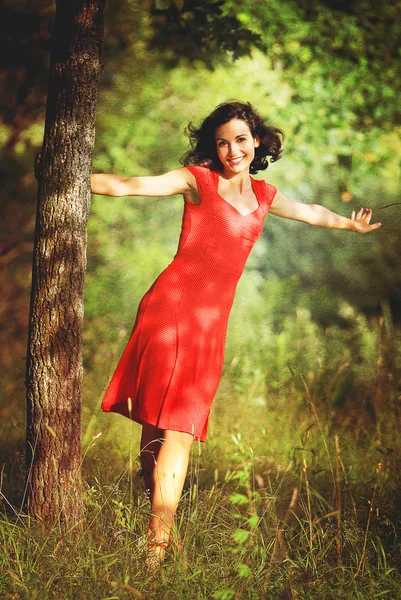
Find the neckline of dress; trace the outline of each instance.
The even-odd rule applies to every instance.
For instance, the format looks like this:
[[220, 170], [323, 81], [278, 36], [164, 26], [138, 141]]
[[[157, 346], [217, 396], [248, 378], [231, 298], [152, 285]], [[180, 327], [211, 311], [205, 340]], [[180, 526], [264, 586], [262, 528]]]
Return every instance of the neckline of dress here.
[[261, 206], [258, 195], [256, 190], [255, 181], [250, 175], [250, 177], [252, 190], [255, 196], [258, 206], [252, 211], [245, 214], [242, 213], [232, 204], [221, 195], [218, 190], [219, 182], [219, 174], [217, 171], [213, 171], [215, 175], [216, 191], [217, 195], [228, 205], [232, 207], [241, 217], [247, 217], [253, 214], [259, 210]]

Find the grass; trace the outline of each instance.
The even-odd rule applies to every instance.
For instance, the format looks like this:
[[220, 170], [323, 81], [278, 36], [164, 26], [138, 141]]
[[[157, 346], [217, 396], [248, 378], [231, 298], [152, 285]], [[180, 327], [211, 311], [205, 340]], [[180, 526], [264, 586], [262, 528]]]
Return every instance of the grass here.
[[380, 463], [368, 458], [364, 471], [371, 476], [362, 482], [348, 465], [338, 435], [330, 440], [323, 429], [319, 433], [324, 450], [318, 462], [305, 446], [304, 457], [279, 468], [255, 453], [239, 434], [233, 435], [223, 472], [210, 463], [206, 471], [215, 478], [206, 484], [202, 483], [199, 454], [195, 446], [186, 490], [177, 518], [184, 543], [186, 567], [178, 558], [169, 557], [157, 573], [147, 571], [138, 540], [145, 532], [149, 507], [136, 467], [124, 469], [114, 481], [100, 480], [94, 473], [102, 470], [102, 464], [87, 463], [86, 470], [93, 480], [85, 485], [85, 524], [82, 533], [72, 536], [56, 527], [45, 533], [34, 521], [18, 511], [3, 511], [0, 523], [1, 555], [0, 588], [1, 598], [19, 599], [123, 599], [127, 598], [228, 600], [236, 598], [279, 600], [348, 599], [401, 598], [399, 526], [400, 512], [393, 486], [394, 452], [388, 456], [380, 451]]
[[[381, 326], [357, 320], [354, 330], [317, 332], [309, 318], [301, 311], [294, 322], [288, 321], [276, 344], [257, 335], [249, 345], [239, 334], [229, 346], [227, 366], [215, 405], [207, 444], [194, 444], [186, 488], [176, 519], [185, 547], [184, 561], [171, 555], [157, 573], [148, 571], [139, 541], [146, 531], [149, 506], [140, 477], [136, 452], [139, 428], [116, 414], [105, 416], [86, 403], [84, 409], [85, 433], [83, 466], [85, 521], [79, 535], [54, 527], [46, 532], [19, 509], [24, 488], [22, 443], [8, 444], [0, 479], [0, 598], [15, 600], [209, 599], [290, 600], [401, 600], [401, 501], [401, 452], [399, 395], [401, 342], [400, 333], [384, 344]], [[101, 378], [96, 369], [85, 378], [90, 391]]]

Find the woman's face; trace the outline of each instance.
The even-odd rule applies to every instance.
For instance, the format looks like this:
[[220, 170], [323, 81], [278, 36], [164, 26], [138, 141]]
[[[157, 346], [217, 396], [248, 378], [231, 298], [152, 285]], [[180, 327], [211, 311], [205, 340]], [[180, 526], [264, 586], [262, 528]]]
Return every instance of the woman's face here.
[[220, 126], [215, 130], [215, 134], [217, 154], [223, 166], [223, 171], [227, 174], [233, 175], [248, 170], [255, 156], [255, 148], [260, 145], [260, 141], [258, 137], [254, 138], [253, 137], [249, 127], [246, 122], [240, 119], [234, 119]]

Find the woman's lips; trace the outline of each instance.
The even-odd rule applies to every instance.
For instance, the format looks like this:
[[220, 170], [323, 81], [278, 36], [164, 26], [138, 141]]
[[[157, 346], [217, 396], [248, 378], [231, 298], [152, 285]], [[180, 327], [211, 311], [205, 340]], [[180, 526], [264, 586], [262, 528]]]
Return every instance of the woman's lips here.
[[236, 165], [240, 163], [244, 158], [245, 157], [240, 157], [236, 158], [230, 159], [227, 161], [232, 165]]

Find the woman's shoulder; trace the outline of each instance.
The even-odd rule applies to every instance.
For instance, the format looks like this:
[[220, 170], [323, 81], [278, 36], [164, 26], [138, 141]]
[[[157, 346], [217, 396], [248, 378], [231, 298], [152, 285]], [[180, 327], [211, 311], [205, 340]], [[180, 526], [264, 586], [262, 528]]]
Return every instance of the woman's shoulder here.
[[185, 167], [192, 173], [195, 178], [198, 184], [203, 185], [210, 185], [210, 184], [214, 185], [215, 172], [206, 165], [189, 165]]
[[277, 188], [263, 179], [256, 179], [252, 178], [254, 187], [256, 186], [260, 195], [263, 199], [267, 209], [269, 208], [273, 201], [277, 192]]
[[195, 175], [206, 177], [210, 175], [212, 171], [208, 166], [204, 165], [186, 165], [185, 167], [192, 173]]
[[266, 180], [262, 179], [256, 179], [252, 177], [253, 184], [260, 188], [262, 190], [269, 194], [274, 194], [277, 192], [277, 188], [272, 184], [268, 183]]

